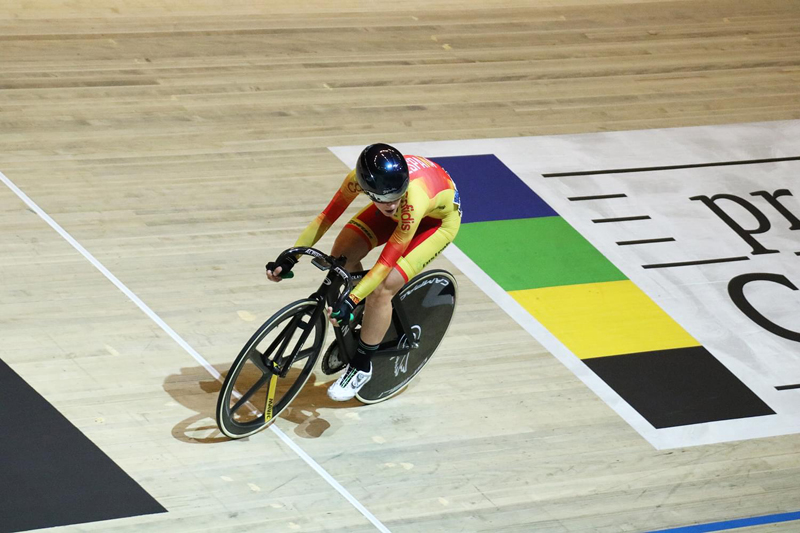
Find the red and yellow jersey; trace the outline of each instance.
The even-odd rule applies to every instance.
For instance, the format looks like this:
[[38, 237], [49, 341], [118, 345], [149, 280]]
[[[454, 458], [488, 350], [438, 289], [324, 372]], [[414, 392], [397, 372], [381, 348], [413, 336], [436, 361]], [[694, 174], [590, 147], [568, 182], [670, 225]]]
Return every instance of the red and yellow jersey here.
[[[351, 298], [357, 302], [364, 298], [382, 282], [403, 255], [416, 232], [421, 220], [428, 217], [441, 220], [443, 228], [450, 228], [454, 236], [460, 224], [460, 203], [457, 190], [448, 173], [436, 163], [420, 156], [406, 155], [410, 181], [407, 191], [400, 201], [400, 205], [392, 218], [398, 224], [385, 246], [377, 262], [351, 293]], [[351, 171], [328, 205], [302, 233], [294, 246], [313, 246], [323, 235], [362, 191], [355, 176], [355, 171]]]

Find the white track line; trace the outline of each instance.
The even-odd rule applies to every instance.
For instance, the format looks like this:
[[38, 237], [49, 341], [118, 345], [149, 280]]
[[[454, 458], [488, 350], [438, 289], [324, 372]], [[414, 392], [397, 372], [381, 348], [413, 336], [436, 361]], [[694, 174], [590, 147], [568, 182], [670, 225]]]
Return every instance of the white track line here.
[[[201, 365], [218, 381], [223, 381], [220, 373], [183, 339], [134, 293], [56, 222], [8, 178], [0, 171], [0, 180], [32, 210], [79, 252], [96, 268]], [[390, 533], [389, 529], [385, 526], [322, 467], [273, 423], [269, 428], [290, 448], [380, 531], [386, 533]]]

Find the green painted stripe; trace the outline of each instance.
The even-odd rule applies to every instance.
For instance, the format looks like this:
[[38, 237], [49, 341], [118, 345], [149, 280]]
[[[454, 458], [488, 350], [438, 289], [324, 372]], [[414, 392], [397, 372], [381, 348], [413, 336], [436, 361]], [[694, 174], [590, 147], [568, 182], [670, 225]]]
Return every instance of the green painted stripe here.
[[566, 285], [626, 280], [625, 276], [607, 259], [560, 216], [462, 224], [454, 243], [505, 290], [509, 291]]

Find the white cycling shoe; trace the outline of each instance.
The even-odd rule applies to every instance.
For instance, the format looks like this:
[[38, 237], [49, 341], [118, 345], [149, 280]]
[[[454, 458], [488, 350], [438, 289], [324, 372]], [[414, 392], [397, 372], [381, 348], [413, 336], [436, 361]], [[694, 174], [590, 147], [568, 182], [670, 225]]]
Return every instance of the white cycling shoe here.
[[342, 374], [328, 389], [327, 393], [329, 398], [335, 401], [347, 401], [353, 398], [359, 391], [372, 377], [372, 366], [370, 362], [370, 368], [369, 372], [361, 371], [352, 366], [348, 365]]

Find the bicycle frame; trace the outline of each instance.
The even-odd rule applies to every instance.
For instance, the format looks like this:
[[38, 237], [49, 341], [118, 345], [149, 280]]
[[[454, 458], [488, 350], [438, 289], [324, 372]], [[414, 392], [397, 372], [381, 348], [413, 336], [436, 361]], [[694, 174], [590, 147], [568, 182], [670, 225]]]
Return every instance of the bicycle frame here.
[[[373, 357], [384, 357], [401, 356], [418, 347], [418, 343], [414, 340], [413, 333], [410, 322], [403, 306], [399, 301], [393, 300], [392, 323], [397, 333], [397, 338], [382, 342]], [[340, 347], [340, 352], [343, 361], [349, 364], [350, 354], [355, 354], [356, 344], [356, 339], [349, 324], [334, 328], [336, 340]], [[407, 344], [403, 346], [398, 346], [398, 340], [404, 336], [407, 340]]]
[[[288, 249], [282, 253], [277, 262], [287, 255], [308, 255], [313, 257], [312, 264], [321, 270], [328, 270], [327, 275], [317, 290], [308, 297], [320, 302], [311, 317], [310, 324], [318, 320], [326, 305], [334, 308], [348, 296], [355, 283], [366, 275], [366, 271], [350, 273], [344, 269], [346, 257], [333, 258], [311, 247], [296, 247]], [[382, 343], [375, 354], [376, 357], [389, 357], [403, 355], [419, 346], [414, 339], [410, 321], [401, 302], [393, 298], [392, 322], [399, 337]], [[334, 328], [335, 340], [339, 346], [339, 352], [344, 362], [350, 364], [350, 354], [355, 354], [356, 340], [350, 323]], [[294, 351], [289, 358], [289, 362], [279, 374], [284, 378], [297, 355]], [[398, 340], [405, 336], [406, 346], [398, 346]], [[303, 333], [302, 342], [310, 334], [310, 329]], [[344, 284], [344, 290], [339, 290]]]

